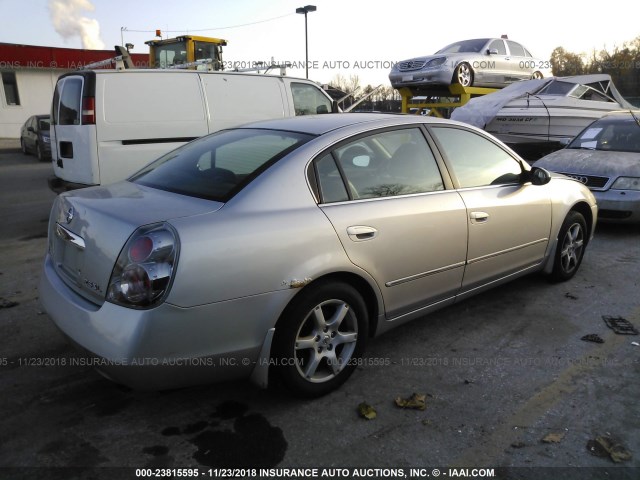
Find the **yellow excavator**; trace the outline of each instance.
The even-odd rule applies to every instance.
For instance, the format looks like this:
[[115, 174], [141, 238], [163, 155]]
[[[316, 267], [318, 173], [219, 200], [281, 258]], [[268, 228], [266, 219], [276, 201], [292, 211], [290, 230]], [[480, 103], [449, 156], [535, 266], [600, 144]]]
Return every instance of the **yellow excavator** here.
[[[183, 35], [173, 38], [147, 41], [150, 51], [149, 63], [151, 68], [189, 69], [198, 70], [224, 70], [224, 65], [222, 59], [222, 47], [228, 45], [226, 40], [217, 38], [187, 35]], [[156, 31], [156, 36], [161, 36], [160, 31]]]

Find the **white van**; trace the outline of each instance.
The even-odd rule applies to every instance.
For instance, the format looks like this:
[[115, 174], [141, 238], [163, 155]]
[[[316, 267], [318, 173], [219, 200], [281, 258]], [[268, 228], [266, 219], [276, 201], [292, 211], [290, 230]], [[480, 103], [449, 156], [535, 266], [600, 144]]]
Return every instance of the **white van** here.
[[151, 161], [186, 142], [218, 130], [257, 120], [321, 113], [337, 112], [337, 104], [316, 84], [308, 80], [280, 76], [185, 70], [88, 70], [65, 74], [59, 78], [53, 97], [51, 134], [52, 160], [56, 178], [50, 184], [55, 191], [92, 185], [108, 184], [125, 179]]

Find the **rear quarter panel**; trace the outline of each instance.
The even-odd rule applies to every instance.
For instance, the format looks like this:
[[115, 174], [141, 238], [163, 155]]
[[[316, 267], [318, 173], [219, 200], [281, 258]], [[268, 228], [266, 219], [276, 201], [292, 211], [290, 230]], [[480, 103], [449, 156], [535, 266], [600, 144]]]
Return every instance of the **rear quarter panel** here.
[[[180, 306], [191, 306], [285, 290], [290, 291], [287, 302], [305, 285], [325, 275], [337, 272], [353, 273], [364, 279], [381, 299], [375, 280], [350, 262], [330, 222], [318, 207], [306, 181], [306, 168], [311, 154], [302, 152], [314, 149], [308, 144], [295, 151], [302, 154], [292, 162], [280, 162], [270, 168], [218, 211], [212, 214], [173, 220], [181, 240], [181, 252], [175, 280], [167, 301]], [[380, 302], [378, 311], [385, 311]]]

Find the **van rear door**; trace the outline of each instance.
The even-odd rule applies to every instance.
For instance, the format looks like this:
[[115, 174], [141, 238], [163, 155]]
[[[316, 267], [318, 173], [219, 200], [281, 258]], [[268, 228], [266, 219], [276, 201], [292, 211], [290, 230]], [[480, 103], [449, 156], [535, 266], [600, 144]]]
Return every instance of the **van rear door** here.
[[51, 134], [52, 158], [54, 173], [57, 177], [68, 182], [86, 185], [100, 184], [100, 179], [97, 156], [95, 118], [95, 72], [83, 72], [83, 74], [71, 74], [60, 77], [57, 83], [53, 98]]

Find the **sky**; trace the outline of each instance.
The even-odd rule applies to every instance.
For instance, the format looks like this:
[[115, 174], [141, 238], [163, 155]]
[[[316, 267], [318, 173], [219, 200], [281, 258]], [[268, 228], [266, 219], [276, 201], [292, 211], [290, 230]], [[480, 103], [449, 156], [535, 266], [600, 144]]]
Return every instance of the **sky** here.
[[[276, 0], [154, 0], [0, 0], [0, 42], [73, 48], [112, 48], [115, 44], [133, 43], [133, 53], [149, 53], [144, 42], [154, 38], [156, 29], [160, 29], [164, 38], [187, 33], [226, 39], [229, 45], [224, 50], [224, 62], [238, 62], [238, 66], [249, 66], [256, 61], [289, 61], [303, 67], [305, 59], [305, 35], [304, 16], [295, 13], [296, 8], [311, 4], [318, 9], [308, 14], [309, 78], [327, 84], [339, 74], [345, 77], [357, 75], [362, 85], [389, 85], [388, 74], [393, 62], [433, 53], [448, 44], [465, 39], [506, 35], [526, 46], [539, 59], [548, 60], [553, 49], [560, 46], [571, 52], [590, 54], [595, 50], [611, 49], [640, 36], [640, 4], [619, 0], [608, 0], [604, 15], [595, 14], [595, 8], [577, 8], [584, 2], [563, 2], [556, 0], [538, 0], [534, 2], [506, 2], [498, 4], [459, 0], [446, 5], [441, 2], [394, 0], [390, 2], [359, 0]], [[304, 68], [289, 68], [286, 74], [305, 77]]]

